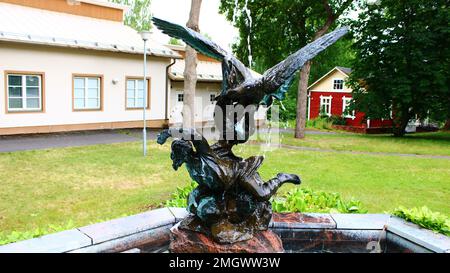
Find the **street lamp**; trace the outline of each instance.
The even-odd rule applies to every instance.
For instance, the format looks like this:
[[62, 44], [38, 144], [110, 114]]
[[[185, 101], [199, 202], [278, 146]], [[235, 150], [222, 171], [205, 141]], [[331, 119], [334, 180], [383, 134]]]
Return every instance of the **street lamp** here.
[[144, 42], [144, 67], [143, 71], [144, 77], [143, 76], [144, 86], [144, 92], [143, 113], [143, 156], [145, 157], [147, 154], [147, 141], [146, 120], [146, 114], [147, 94], [148, 93], [147, 88], [148, 88], [146, 78], [147, 80], [147, 42], [150, 38], [151, 32], [149, 31], [143, 31], [140, 33], [141, 37]]

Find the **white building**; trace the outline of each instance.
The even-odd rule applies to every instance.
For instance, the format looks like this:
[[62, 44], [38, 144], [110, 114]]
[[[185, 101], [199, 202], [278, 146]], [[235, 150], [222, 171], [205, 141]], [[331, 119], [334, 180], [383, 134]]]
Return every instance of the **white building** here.
[[[137, 32], [123, 24], [124, 6], [92, 0], [0, 0], [0, 94], [0, 135], [59, 132], [67, 131], [142, 127], [142, 107], [145, 102], [147, 106], [148, 127], [159, 128], [167, 126], [169, 122], [176, 122], [178, 101], [182, 99], [183, 81], [182, 75], [184, 67], [181, 48], [175, 51], [153, 40], [149, 40], [148, 80], [148, 101], [144, 102], [143, 82], [142, 77], [143, 41]], [[197, 121], [204, 121], [209, 119], [208, 115], [203, 115], [203, 107], [211, 103], [208, 96], [219, 93], [221, 77], [220, 63], [205, 62], [199, 57], [201, 64], [199, 68], [198, 100], [203, 101], [198, 106]], [[215, 74], [214, 78], [201, 79]]]
[[[216, 60], [201, 54], [197, 54], [198, 63], [197, 66], [197, 80], [195, 106], [195, 123], [213, 124], [214, 105], [215, 106], [214, 98], [220, 94], [222, 83], [222, 66], [220, 62]], [[171, 89], [170, 106], [171, 112], [169, 116], [169, 120], [170, 124], [182, 123], [182, 117], [181, 113], [183, 104], [184, 74], [185, 63], [184, 59], [185, 53], [185, 46], [180, 46], [168, 45], [169, 48], [181, 55], [183, 59], [177, 61], [170, 69], [169, 76], [171, 80]], [[256, 119], [260, 125], [265, 121], [266, 113], [266, 108], [261, 107], [255, 116]], [[260, 75], [255, 72], [251, 71], [256, 76]]]

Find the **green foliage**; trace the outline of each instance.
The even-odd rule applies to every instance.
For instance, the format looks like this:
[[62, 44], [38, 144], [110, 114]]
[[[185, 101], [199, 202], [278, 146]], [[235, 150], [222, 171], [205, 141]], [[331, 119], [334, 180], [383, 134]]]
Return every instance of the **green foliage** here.
[[145, 30], [150, 30], [152, 26], [151, 21], [151, 12], [150, 10], [151, 0], [108, 0], [114, 3], [126, 5], [130, 7], [129, 11], [125, 15], [124, 23], [129, 26], [133, 28], [139, 32]]
[[308, 120], [306, 123], [306, 127], [309, 128], [321, 129], [330, 130], [332, 129], [332, 125], [333, 125], [329, 119], [327, 118], [329, 117], [322, 118], [320, 117], [312, 120]]
[[349, 85], [353, 88], [354, 108], [366, 113], [367, 118], [387, 118], [392, 109], [396, 126], [395, 135], [402, 136], [408, 120], [417, 116], [421, 120], [428, 116], [436, 120], [447, 120], [450, 116], [450, 65], [450, 29], [448, 23], [450, 19], [450, 9], [448, 0], [380, 0], [375, 4], [368, 4], [364, 1], [359, 18], [352, 22], [352, 30], [355, 41], [353, 48], [357, 54], [352, 66], [353, 70], [349, 80]]
[[315, 212], [328, 213], [332, 212], [337, 213], [367, 213], [367, 210], [361, 208], [361, 202], [353, 199], [348, 201], [343, 200], [338, 193], [330, 193], [319, 191], [315, 191], [305, 188], [296, 188], [279, 197], [273, 198], [272, 202], [273, 212]]
[[75, 228], [75, 226], [72, 220], [71, 220], [64, 225], [50, 225], [46, 228], [37, 228], [33, 230], [20, 232], [18, 231], [13, 231], [7, 234], [3, 232], [0, 233], [0, 245], [3, 245], [19, 241], [26, 240], [42, 236], [47, 234], [52, 233], [58, 232]]
[[346, 125], [346, 119], [340, 116], [332, 115], [334, 116], [329, 117], [325, 114], [324, 114], [319, 117], [315, 119], [309, 120], [306, 123], [306, 127], [309, 128], [321, 129], [330, 130], [332, 129], [332, 125]]
[[[336, 193], [328, 193], [302, 188], [295, 188], [282, 196], [271, 199], [274, 212], [329, 212], [352, 213], [366, 213], [366, 210], [361, 209], [361, 203], [355, 200], [345, 201]], [[194, 181], [190, 185], [183, 187], [178, 187], [176, 191], [172, 194], [171, 199], [166, 202], [165, 207], [187, 207], [187, 199], [189, 194], [197, 185]]]
[[[252, 23], [251, 34], [249, 31], [247, 14], [243, 10], [246, 0], [237, 0], [238, 8], [235, 8], [235, 0], [221, 0], [220, 10], [231, 23], [235, 17], [234, 26], [239, 29], [240, 38], [233, 46], [233, 50], [237, 57], [247, 65], [249, 65], [249, 53], [248, 46], [249, 38], [253, 57], [252, 68], [258, 72], [262, 73], [312, 41], [315, 34], [324, 24], [328, 16], [324, 3], [328, 3], [335, 14], [340, 15], [347, 5], [348, 1], [340, 0], [319, 1], [313, 0], [290, 0], [268, 1], [248, 1], [248, 7], [251, 12]], [[336, 66], [349, 66], [354, 56], [351, 46], [352, 42], [351, 37], [345, 37], [314, 58], [308, 83], [311, 83]], [[280, 120], [285, 121], [296, 118], [297, 110], [297, 95], [299, 78], [297, 74], [287, 94], [286, 98], [283, 103], [287, 111], [280, 111]], [[335, 22], [329, 30], [335, 29], [339, 22]]]
[[332, 117], [328, 117], [328, 121], [332, 123], [334, 125], [346, 125], [346, 119], [344, 117], [335, 115], [330, 116]]
[[183, 45], [183, 42], [180, 40], [173, 37], [171, 37], [168, 43], [168, 44], [173, 45], [179, 45], [179, 46]]
[[196, 182], [192, 181], [190, 184], [184, 187], [177, 187], [176, 191], [171, 195], [171, 199], [166, 201], [165, 206], [168, 207], [187, 207], [187, 200], [190, 192], [191, 192], [198, 186]]
[[395, 209], [392, 214], [423, 227], [445, 235], [450, 237], [450, 218], [447, 216], [438, 212], [432, 212], [429, 208], [425, 206], [418, 208], [407, 209], [401, 206], [401, 207]]

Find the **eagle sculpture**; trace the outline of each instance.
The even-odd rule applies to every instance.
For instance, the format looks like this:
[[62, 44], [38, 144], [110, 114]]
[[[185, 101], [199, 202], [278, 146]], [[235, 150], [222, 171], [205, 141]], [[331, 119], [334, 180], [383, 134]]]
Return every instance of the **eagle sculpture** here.
[[[214, 119], [216, 128], [220, 133], [220, 140], [212, 145], [193, 128], [172, 128], [162, 131], [158, 136], [157, 142], [162, 145], [169, 137], [173, 137], [171, 157], [175, 171], [184, 163], [191, 177], [199, 186], [191, 192], [187, 201], [191, 215], [180, 224], [180, 228], [207, 234], [220, 243], [233, 243], [250, 239], [255, 232], [267, 230], [272, 214], [270, 199], [284, 183], [300, 184], [300, 176], [282, 173], [264, 182], [257, 171], [264, 159], [261, 155], [244, 159], [233, 154], [232, 150], [233, 146], [247, 141], [254, 131], [254, 114], [260, 105], [270, 106], [275, 99], [282, 100], [291, 84], [295, 74], [307, 62], [347, 33], [347, 27], [340, 28], [318, 39], [291, 55], [283, 61], [268, 70], [261, 76], [257, 77], [236, 57], [202, 35], [188, 28], [156, 18], [152, 18], [154, 25], [167, 35], [182, 40], [197, 51], [222, 63], [223, 80], [221, 93], [215, 98], [216, 102]], [[235, 108], [244, 109], [244, 111], [228, 111]]]

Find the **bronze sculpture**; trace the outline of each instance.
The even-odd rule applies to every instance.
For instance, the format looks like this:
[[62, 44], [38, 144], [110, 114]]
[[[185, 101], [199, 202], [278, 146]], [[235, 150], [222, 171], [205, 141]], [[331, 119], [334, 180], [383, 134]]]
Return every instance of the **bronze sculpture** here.
[[265, 183], [257, 172], [263, 161], [263, 157], [257, 156], [244, 159], [235, 155], [232, 150], [233, 146], [246, 142], [254, 132], [254, 114], [260, 105], [271, 105], [274, 99], [282, 100], [293, 79], [294, 75], [305, 63], [348, 32], [346, 28], [339, 29], [320, 38], [291, 55], [287, 59], [265, 72], [262, 77], [255, 78], [239, 60], [202, 35], [187, 28], [153, 17], [154, 25], [170, 36], [182, 40], [202, 54], [221, 61], [223, 74], [222, 92], [216, 99], [215, 124], [220, 133], [220, 138], [218, 142], [210, 146], [207, 140], [194, 129], [188, 128], [173, 128], [162, 131], [158, 136], [158, 143], [163, 145], [169, 137], [173, 137], [171, 157], [175, 171], [184, 163], [190, 175], [199, 185], [188, 197], [188, 210], [192, 215], [183, 221], [179, 227], [186, 229], [204, 233], [221, 243], [233, 243], [250, 239], [255, 232], [267, 230], [272, 214], [271, 205], [269, 200], [284, 183], [300, 184], [300, 178], [294, 174], [280, 174]]

